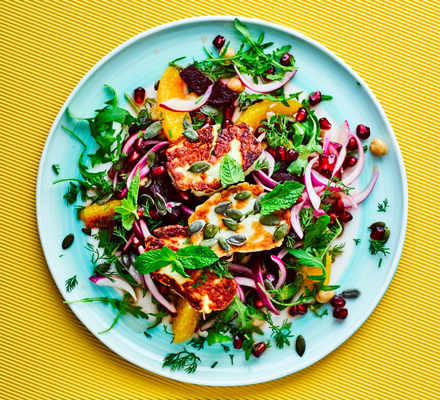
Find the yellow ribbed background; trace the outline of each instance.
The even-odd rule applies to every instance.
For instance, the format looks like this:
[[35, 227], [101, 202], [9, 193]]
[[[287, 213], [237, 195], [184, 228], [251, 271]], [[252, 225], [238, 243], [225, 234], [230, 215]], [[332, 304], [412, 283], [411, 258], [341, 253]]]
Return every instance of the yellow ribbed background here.
[[[0, 238], [1, 270], [0, 399], [125, 399], [436, 399], [440, 398], [439, 349], [439, 195], [439, 149], [440, 131], [439, 83], [440, 3], [436, 1], [318, 1], [308, 2], [272, 1], [246, 2], [198, 1], [15, 1], [0, 0], [1, 62], [1, 177]], [[362, 76], [378, 98], [392, 124], [403, 153], [409, 182], [410, 204], [407, 239], [399, 268], [386, 295], [367, 322], [343, 345], [318, 363], [299, 373], [276, 381], [248, 387], [228, 388], [197, 387], [168, 380], [142, 370], [116, 355], [95, 338], [78, 320], [62, 300], [46, 265], [38, 237], [35, 212], [35, 187], [39, 159], [49, 130], [62, 104], [84, 74], [109, 51], [131, 37], [154, 26], [186, 17], [213, 14], [241, 15], [260, 18], [293, 28], [320, 42], [337, 54]]]

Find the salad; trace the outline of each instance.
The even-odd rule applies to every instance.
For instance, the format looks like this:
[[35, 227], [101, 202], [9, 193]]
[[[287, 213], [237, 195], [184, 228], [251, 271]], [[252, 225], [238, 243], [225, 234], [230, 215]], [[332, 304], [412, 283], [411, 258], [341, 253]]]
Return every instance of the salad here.
[[[57, 179], [55, 183], [68, 181], [68, 190], [64, 197], [68, 205], [75, 205], [80, 194], [81, 204], [75, 206], [79, 218], [84, 224], [83, 233], [91, 237], [87, 247], [91, 254], [91, 284], [118, 289], [114, 297], [86, 298], [68, 303], [101, 302], [115, 309], [115, 320], [99, 334], [106, 334], [125, 313], [145, 321], [145, 338], [154, 341], [153, 330], [162, 329], [171, 336], [173, 342], [185, 344], [181, 352], [167, 354], [162, 366], [192, 373], [202, 361], [203, 346], [221, 346], [226, 354], [231, 348], [242, 349], [244, 359], [260, 358], [271, 344], [280, 349], [293, 345], [301, 358], [306, 350], [306, 340], [301, 334], [301, 317], [310, 311], [320, 318], [328, 314], [327, 308], [321, 309], [328, 302], [333, 308], [333, 317], [342, 321], [349, 315], [345, 300], [359, 297], [359, 290], [330, 284], [332, 266], [343, 252], [345, 244], [336, 239], [354, 240], [357, 246], [361, 239], [344, 237], [344, 226], [354, 218], [352, 214], [371, 193], [379, 176], [378, 168], [374, 167], [369, 185], [356, 193], [352, 186], [364, 169], [367, 148], [362, 142], [370, 137], [370, 128], [361, 124], [351, 133], [347, 120], [338, 126], [318, 113], [317, 104], [333, 100], [331, 96], [318, 90], [308, 94], [289, 92], [288, 84], [298, 71], [289, 44], [274, 50], [263, 34], [253, 38], [246, 27], [236, 18], [235, 27], [242, 36], [241, 45], [235, 48], [221, 35], [215, 37], [203, 60], [192, 60], [186, 55], [171, 61], [158, 81], [150, 88], [137, 87], [132, 94], [125, 93], [128, 107], [120, 108], [117, 92], [110, 86], [105, 85], [112, 97], [90, 117], [78, 117], [68, 109], [70, 117], [88, 124], [96, 145], [94, 153], [69, 127], [62, 127], [77, 139], [82, 148], [78, 161], [79, 178]], [[389, 252], [385, 245], [391, 232], [381, 220], [370, 225], [369, 252], [386, 256]], [[370, 145], [370, 154], [378, 156], [387, 154], [387, 144], [375, 138]], [[79, 282], [76, 275], [66, 280], [66, 292], [72, 292]], [[75, 238], [70, 233], [62, 242], [63, 249], [70, 248]], [[378, 207], [384, 213], [389, 205], [386, 198]], [[53, 165], [54, 174], [59, 175], [62, 167]], [[263, 340], [264, 331], [270, 333], [268, 340]]]

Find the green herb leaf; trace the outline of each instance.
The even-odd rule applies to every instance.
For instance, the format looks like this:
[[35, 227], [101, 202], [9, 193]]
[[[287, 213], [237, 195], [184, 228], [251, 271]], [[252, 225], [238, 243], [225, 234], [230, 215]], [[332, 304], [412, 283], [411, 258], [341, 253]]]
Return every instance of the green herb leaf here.
[[138, 256], [135, 261], [134, 266], [137, 271], [142, 274], [148, 274], [154, 272], [171, 264], [177, 257], [175, 253], [170, 249], [166, 247], [162, 247], [162, 249], [158, 250], [151, 250], [144, 253]]
[[126, 199], [122, 199], [120, 206], [115, 207], [115, 211], [122, 216], [121, 222], [123, 227], [127, 230], [131, 230], [133, 225], [134, 221], [139, 218], [137, 212], [137, 199], [139, 190], [140, 180], [140, 175], [139, 168], [136, 174], [131, 183]]
[[305, 235], [303, 248], [306, 249], [312, 246], [317, 240], [319, 235], [320, 235], [326, 231], [328, 226], [330, 222], [330, 217], [327, 215], [322, 215], [317, 219], [315, 223], [309, 226]]
[[323, 271], [322, 275], [314, 276], [306, 276], [310, 279], [322, 281], [325, 281], [326, 277], [326, 272], [321, 257], [317, 257], [306, 251], [302, 249], [293, 249], [287, 248], [286, 250], [291, 254], [298, 259], [297, 263], [309, 267], [315, 267], [319, 268]]
[[67, 293], [69, 293], [76, 287], [78, 283], [77, 281], [77, 277], [75, 274], [74, 276], [70, 278], [65, 281], [65, 286]]
[[213, 264], [218, 260], [218, 256], [216, 254], [212, 249], [205, 246], [197, 245], [193, 245], [182, 248], [177, 251], [177, 255], [178, 259], [182, 264], [184, 268], [191, 269], [198, 269], [209, 266]]
[[241, 182], [245, 180], [245, 175], [241, 165], [228, 154], [226, 154], [223, 158], [220, 165], [220, 175], [221, 183], [223, 187]]
[[232, 341], [232, 338], [231, 337], [215, 331], [216, 330], [209, 330], [208, 336], [206, 338], [208, 345], [210, 346], [217, 343], [223, 343], [227, 342]]
[[287, 181], [282, 184], [275, 187], [272, 191], [267, 194], [261, 199], [259, 203], [261, 207], [261, 214], [266, 215], [278, 210], [285, 209], [293, 206], [298, 199], [302, 193], [304, 189], [304, 185], [294, 181]]
[[162, 367], [169, 367], [172, 373], [173, 372], [184, 369], [188, 374], [193, 373], [196, 371], [198, 365], [201, 361], [201, 359], [193, 353], [187, 351], [184, 347], [184, 350], [178, 353], [171, 353], [166, 356], [163, 363]]
[[388, 200], [389, 199], [385, 198], [382, 203], [378, 203], [378, 212], [386, 212], [386, 208], [390, 206], [388, 204]]

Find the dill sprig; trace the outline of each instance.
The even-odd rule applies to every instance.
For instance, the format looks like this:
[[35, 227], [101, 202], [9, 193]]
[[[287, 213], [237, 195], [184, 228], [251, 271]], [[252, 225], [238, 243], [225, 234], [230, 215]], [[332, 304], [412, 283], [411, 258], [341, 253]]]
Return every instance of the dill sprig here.
[[328, 253], [331, 258], [332, 262], [335, 262], [336, 257], [342, 255], [344, 251], [345, 243], [341, 243], [341, 244], [334, 246], [330, 251], [329, 249]]
[[292, 323], [285, 319], [280, 327], [275, 325], [274, 326], [271, 316], [269, 312], [264, 315], [267, 322], [268, 322], [272, 331], [271, 338], [273, 337], [275, 341], [276, 347], [281, 349], [284, 348], [284, 345], [290, 346], [289, 338], [295, 336], [291, 334], [291, 327]]
[[68, 205], [72, 205], [76, 202], [79, 191], [80, 191], [78, 187], [74, 183], [70, 182], [69, 187], [65, 195], [63, 196], [66, 201]]
[[388, 200], [389, 199], [385, 198], [382, 203], [378, 203], [378, 212], [386, 212], [386, 208], [389, 207]]
[[70, 278], [65, 281], [65, 286], [67, 293], [69, 293], [76, 287], [78, 283], [77, 281], [77, 277], [75, 274], [74, 276]]
[[353, 242], [354, 241], [356, 246], [361, 243], [361, 239], [357, 238], [353, 238]]
[[197, 337], [193, 337], [188, 343], [190, 345], [194, 348], [199, 351], [203, 349], [206, 341], [206, 338], [202, 336], [198, 335]]
[[172, 372], [178, 371], [183, 369], [189, 374], [194, 373], [196, 370], [198, 365], [201, 361], [201, 359], [193, 353], [187, 351], [184, 347], [184, 350], [180, 352], [176, 353], [171, 353], [167, 354], [164, 360], [162, 367], [169, 367]]
[[384, 243], [385, 245], [385, 241], [373, 240], [369, 240], [370, 244], [369, 246], [369, 250], [371, 255], [378, 255], [376, 254], [381, 253], [385, 256], [388, 254], [390, 254], [389, 249], [390, 248], [385, 248]]

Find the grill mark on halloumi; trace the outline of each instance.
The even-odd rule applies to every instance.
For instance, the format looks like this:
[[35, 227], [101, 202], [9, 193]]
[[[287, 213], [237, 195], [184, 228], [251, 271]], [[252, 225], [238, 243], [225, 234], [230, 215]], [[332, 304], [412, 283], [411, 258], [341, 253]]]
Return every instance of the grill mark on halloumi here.
[[[175, 272], [171, 272], [171, 265], [150, 274], [151, 276], [163, 284], [169, 286], [185, 299], [192, 307], [198, 311], [208, 313], [226, 308], [232, 300], [237, 291], [237, 285], [234, 279], [224, 277], [220, 280], [217, 274], [210, 271], [205, 272], [203, 269], [193, 270], [185, 270], [191, 278], [186, 278]], [[159, 249], [165, 246], [175, 251], [184, 246], [183, 243], [188, 238], [187, 227], [183, 227], [179, 225], [175, 225], [156, 229], [153, 233], [158, 237], [150, 236], [145, 239], [146, 251]], [[196, 283], [197, 287], [191, 288]]]
[[[167, 157], [167, 169], [175, 186], [180, 190], [190, 190], [198, 196], [213, 194], [222, 188], [220, 180], [220, 163], [225, 154], [228, 154], [241, 164], [246, 175], [253, 171], [256, 163], [263, 154], [263, 148], [261, 143], [257, 142], [249, 125], [243, 123], [219, 130], [219, 125], [206, 127], [198, 130], [199, 140], [190, 143], [185, 137], [181, 137], [170, 145], [166, 153]], [[200, 174], [191, 173], [187, 170], [194, 162], [207, 161], [211, 166], [207, 171]]]

